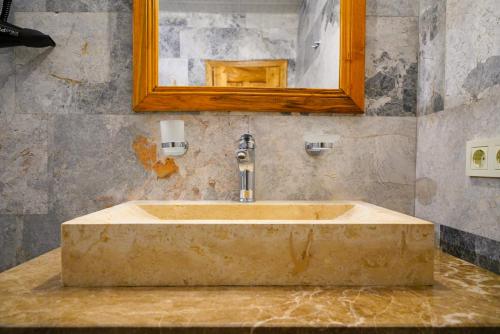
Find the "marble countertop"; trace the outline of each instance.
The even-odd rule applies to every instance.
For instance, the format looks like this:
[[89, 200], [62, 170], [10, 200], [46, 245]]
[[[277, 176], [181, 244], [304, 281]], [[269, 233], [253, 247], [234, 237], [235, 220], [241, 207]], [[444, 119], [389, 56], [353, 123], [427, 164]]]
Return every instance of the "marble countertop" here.
[[146, 332], [219, 333], [307, 333], [329, 328], [328, 333], [379, 333], [380, 328], [391, 329], [391, 333], [455, 332], [460, 333], [492, 333], [500, 329], [500, 276], [443, 253], [437, 251], [435, 265], [435, 285], [431, 287], [402, 288], [346, 287], [231, 287], [123, 288], [63, 288], [60, 281], [60, 250], [55, 250], [33, 260], [0, 274], [0, 333], [10, 333], [14, 328], [25, 333], [36, 328], [43, 328], [49, 333], [64, 332], [79, 328], [79, 332], [101, 333], [103, 328], [114, 332], [141, 332], [144, 328]]

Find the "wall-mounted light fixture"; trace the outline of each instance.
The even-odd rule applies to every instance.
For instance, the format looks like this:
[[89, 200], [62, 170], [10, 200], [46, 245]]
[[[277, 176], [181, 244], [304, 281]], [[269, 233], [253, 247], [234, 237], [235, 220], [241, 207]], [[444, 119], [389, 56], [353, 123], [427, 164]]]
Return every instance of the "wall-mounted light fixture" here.
[[160, 121], [161, 141], [161, 145], [163, 152], [166, 156], [182, 156], [188, 151], [189, 145], [185, 138], [184, 121], [180, 120], [170, 120], [166, 121]]

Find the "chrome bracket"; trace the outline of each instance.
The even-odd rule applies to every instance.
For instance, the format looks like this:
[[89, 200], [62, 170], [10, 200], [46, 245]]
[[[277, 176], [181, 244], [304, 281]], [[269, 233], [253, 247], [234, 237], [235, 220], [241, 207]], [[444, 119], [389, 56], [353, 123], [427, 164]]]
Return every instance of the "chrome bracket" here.
[[321, 154], [326, 151], [332, 150], [334, 146], [334, 144], [330, 142], [305, 142], [305, 149], [308, 154], [313, 156], [317, 156]]

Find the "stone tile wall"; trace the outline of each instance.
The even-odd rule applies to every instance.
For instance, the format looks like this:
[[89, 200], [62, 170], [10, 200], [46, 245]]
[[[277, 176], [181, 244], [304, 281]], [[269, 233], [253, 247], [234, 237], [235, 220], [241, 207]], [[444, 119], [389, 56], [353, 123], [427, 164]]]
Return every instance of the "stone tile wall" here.
[[205, 60], [255, 60], [284, 59], [288, 60], [288, 87], [295, 87], [295, 68], [297, 32], [298, 28], [298, 13], [265, 13], [265, 5], [261, 13], [238, 13], [180, 12], [173, 12], [161, 11], [159, 16], [160, 32], [160, 55], [159, 59], [160, 67], [159, 75], [160, 85], [169, 86], [206, 86]]
[[[441, 225], [441, 242], [444, 250], [451, 250], [450, 245], [457, 244], [463, 251], [451, 254], [474, 254], [463, 258], [490, 269], [498, 266], [500, 231], [500, 179], [469, 177], [465, 175], [466, 157], [466, 141], [500, 136], [500, 2], [493, 0], [478, 1], [468, 0], [422, 0], [420, 7], [420, 50], [418, 122], [417, 167], [416, 200], [415, 207], [417, 216]], [[490, 265], [486, 265], [484, 258], [489, 258]], [[486, 243], [489, 247], [476, 247]]]
[[[339, 51], [340, 41], [340, 0], [304, 0], [299, 12], [299, 22], [297, 44], [296, 77], [296, 86], [303, 88], [326, 88], [328, 89], [339, 88], [339, 77], [340, 55]], [[312, 47], [313, 43], [320, 41], [320, 45], [317, 49]]]
[[[52, 35], [58, 45], [55, 49], [5, 49], [0, 52], [0, 270], [6, 269], [58, 246], [60, 223], [77, 216], [132, 199], [236, 199], [238, 181], [234, 152], [237, 138], [246, 131], [254, 132], [257, 142], [257, 199], [360, 199], [410, 214], [414, 211], [416, 140], [415, 102], [410, 102], [416, 94], [416, 73], [389, 85], [380, 80], [367, 85], [381, 99], [374, 108], [368, 95], [368, 115], [381, 117], [251, 113], [134, 113], [131, 109], [131, 0], [92, 1], [88, 0], [16, 0], [13, 18], [17, 24], [36, 28]], [[369, 0], [367, 52], [375, 60], [387, 53], [404, 73], [417, 58], [417, 14], [410, 2], [401, 0], [401, 6], [391, 6], [392, 1]], [[143, 168], [133, 149], [134, 140], [140, 135], [158, 141], [159, 120], [178, 118], [186, 120], [186, 133], [191, 146], [187, 156], [175, 160], [179, 171], [166, 179], [157, 179], [156, 174]], [[303, 149], [303, 135], [339, 135], [340, 139], [334, 152], [317, 158], [309, 157]], [[367, 80], [388, 72], [383, 65], [367, 62]], [[393, 33], [395, 28], [403, 30], [404, 34]], [[382, 117], [387, 115], [407, 117]]]

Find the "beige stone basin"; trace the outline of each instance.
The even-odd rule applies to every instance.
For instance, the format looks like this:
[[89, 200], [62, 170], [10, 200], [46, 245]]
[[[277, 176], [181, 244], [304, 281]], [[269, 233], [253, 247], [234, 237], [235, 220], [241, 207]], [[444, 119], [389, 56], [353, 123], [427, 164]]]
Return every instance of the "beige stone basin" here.
[[221, 202], [133, 201], [77, 218], [62, 224], [62, 276], [65, 286], [167, 286], [204, 285], [429, 285], [433, 283], [433, 271], [434, 229], [431, 223], [363, 202], [260, 202], [249, 204]]

